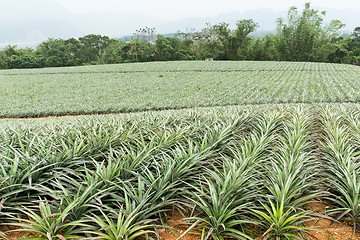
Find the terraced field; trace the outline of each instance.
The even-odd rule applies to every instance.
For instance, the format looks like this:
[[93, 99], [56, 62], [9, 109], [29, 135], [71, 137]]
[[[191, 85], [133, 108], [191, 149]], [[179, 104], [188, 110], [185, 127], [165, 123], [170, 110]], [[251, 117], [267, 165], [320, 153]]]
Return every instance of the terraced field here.
[[0, 117], [31, 117], [57, 115], [128, 112], [149, 110], [189, 108], [203, 106], [217, 106], [249, 104], [292, 103], [346, 102], [360, 102], [360, 68], [356, 66], [335, 64], [317, 63], [261, 62], [198, 62], [165, 62], [110, 65], [28, 70], [8, 70], [0, 71]]

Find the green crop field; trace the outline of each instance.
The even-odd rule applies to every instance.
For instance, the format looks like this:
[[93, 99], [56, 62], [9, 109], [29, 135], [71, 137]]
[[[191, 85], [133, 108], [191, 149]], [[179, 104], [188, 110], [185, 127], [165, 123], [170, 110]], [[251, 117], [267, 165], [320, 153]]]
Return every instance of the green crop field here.
[[360, 68], [356, 66], [324, 63], [259, 62], [195, 62], [164, 62], [90, 66], [66, 68], [57, 68], [25, 70], [6, 70], [0, 71], [0, 117], [27, 117], [57, 115], [125, 112], [149, 110], [188, 108], [203, 106], [218, 106], [246, 104], [293, 103], [346, 102], [360, 102]]
[[[360, 211], [360, 68], [355, 66], [317, 63], [264, 62], [162, 62], [32, 70], [6, 70], [0, 72], [1, 114], [6, 119], [0, 119], [0, 237], [47, 240], [80, 239], [197, 239], [201, 240], [244, 239], [359, 239]], [[9, 117], [21, 117], [115, 112], [127, 113], [36, 119], [9, 119]]]
[[[186, 234], [194, 239], [206, 239], [206, 235], [214, 239], [306, 239], [310, 231], [313, 217], [319, 218], [319, 213], [312, 210], [312, 203], [325, 201], [328, 207], [321, 217], [330, 218], [351, 224], [355, 229], [360, 220], [359, 200], [360, 118], [359, 104], [285, 105], [275, 105], [207, 108], [124, 114], [41, 119], [2, 120], [0, 132], [0, 193], [1, 205], [0, 220], [4, 226], [18, 226], [17, 231], [28, 231], [41, 239], [70, 239], [74, 238], [91, 239], [131, 239], [136, 236], [146, 236], [150, 239], [166, 238], [164, 232], [176, 232], [176, 238]], [[182, 226], [188, 230], [179, 232], [177, 227], [168, 225], [176, 208], [187, 219], [182, 221]], [[346, 239], [353, 234], [350, 229], [350, 235], [340, 235]]]

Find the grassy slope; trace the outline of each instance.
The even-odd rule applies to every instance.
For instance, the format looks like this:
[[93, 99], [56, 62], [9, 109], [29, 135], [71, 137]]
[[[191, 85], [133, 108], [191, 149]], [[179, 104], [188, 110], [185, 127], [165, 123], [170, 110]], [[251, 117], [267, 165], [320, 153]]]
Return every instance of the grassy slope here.
[[160, 109], [172, 109], [205, 106], [218, 106], [244, 104], [284, 103], [345, 102], [358, 102], [360, 98], [360, 68], [355, 66], [334, 64], [314, 63], [260, 62], [157, 62], [153, 63], [144, 63], [45, 69], [27, 70], [10, 70], [0, 71], [0, 117], [21, 117], [93, 113], [103, 113], [136, 111]]

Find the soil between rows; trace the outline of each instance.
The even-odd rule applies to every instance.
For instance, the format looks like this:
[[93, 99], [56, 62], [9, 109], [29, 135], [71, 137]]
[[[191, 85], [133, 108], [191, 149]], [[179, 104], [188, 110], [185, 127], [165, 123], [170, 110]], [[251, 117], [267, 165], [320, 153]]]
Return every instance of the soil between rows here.
[[[307, 223], [307, 226], [315, 227], [315, 230], [312, 230], [308, 236], [310, 240], [356, 240], [360, 239], [360, 233], [357, 231], [354, 237], [353, 234], [353, 229], [348, 223], [344, 222], [333, 222], [329, 219], [319, 218], [314, 220]], [[189, 226], [187, 225], [185, 220], [182, 215], [178, 211], [174, 211], [173, 215], [170, 215], [167, 224], [173, 229], [163, 228], [159, 229], [160, 239], [167, 240], [176, 240], [186, 231]], [[25, 237], [38, 236], [38, 235], [26, 232], [16, 232], [9, 230], [9, 227], [3, 226], [0, 229], [0, 231], [4, 232], [8, 240], [15, 240], [20, 239]], [[311, 209], [318, 213], [323, 214], [325, 213], [326, 205], [322, 203], [311, 204]], [[194, 232], [200, 232], [195, 229], [190, 232], [183, 237], [182, 240], [200, 240], [201, 238], [199, 234], [191, 234]], [[177, 234], [173, 233], [176, 232]]]

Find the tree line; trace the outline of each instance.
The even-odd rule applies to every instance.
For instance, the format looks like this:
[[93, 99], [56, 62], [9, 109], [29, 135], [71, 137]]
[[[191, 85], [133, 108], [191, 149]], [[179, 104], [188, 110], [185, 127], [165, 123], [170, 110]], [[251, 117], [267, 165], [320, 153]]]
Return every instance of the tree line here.
[[179, 32], [173, 36], [156, 35], [154, 28], [143, 28], [136, 31], [134, 38], [129, 41], [121, 41], [104, 36], [92, 34], [78, 38], [62, 39], [49, 39], [43, 42], [34, 49], [29, 48], [21, 49], [10, 45], [0, 51], [0, 69], [75, 66], [93, 64], [107, 64], [133, 62], [162, 61], [191, 60], [202, 60], [209, 58], [216, 60], [243, 60], [276, 61], [309, 61], [339, 63], [351, 63], [360, 65], [360, 27], [355, 28], [351, 34], [345, 37], [341, 36], [339, 32], [345, 26], [340, 20], [334, 20], [325, 25], [323, 17], [327, 14], [311, 8], [310, 3], [306, 3], [304, 9], [300, 12], [295, 7], [291, 7], [286, 18], [278, 18], [277, 23], [277, 29], [276, 34], [269, 34], [258, 40], [251, 37], [251, 33], [255, 32], [259, 25], [251, 19], [245, 19], [237, 21], [235, 29], [231, 29], [228, 23], [221, 23], [214, 25], [207, 24], [207, 26], [199, 31]]

